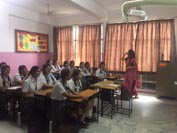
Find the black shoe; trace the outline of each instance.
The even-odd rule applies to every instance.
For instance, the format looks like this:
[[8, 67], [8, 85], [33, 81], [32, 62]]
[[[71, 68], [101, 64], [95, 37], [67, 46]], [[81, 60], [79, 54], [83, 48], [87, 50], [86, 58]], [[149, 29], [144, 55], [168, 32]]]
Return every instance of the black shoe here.
[[90, 126], [88, 125], [90, 124], [85, 121], [81, 121], [80, 123], [79, 121], [79, 125], [83, 126], [84, 127]]
[[93, 122], [97, 121], [97, 118], [95, 117], [88, 118], [88, 116], [85, 120], [88, 122]]

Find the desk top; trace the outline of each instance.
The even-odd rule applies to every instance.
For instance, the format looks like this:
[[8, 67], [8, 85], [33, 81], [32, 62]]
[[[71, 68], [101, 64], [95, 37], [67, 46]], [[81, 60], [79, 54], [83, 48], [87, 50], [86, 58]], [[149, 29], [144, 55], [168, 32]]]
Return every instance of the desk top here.
[[[88, 98], [95, 95], [96, 94], [100, 92], [96, 90], [86, 89], [88, 90], [81, 91], [80, 94], [84, 96], [88, 96]], [[83, 101], [83, 99], [79, 99], [81, 98], [77, 99], [68, 99], [69, 101], [76, 102], [78, 103]]]
[[36, 95], [45, 96], [50, 95], [52, 92], [53, 88], [48, 88], [50, 89], [43, 90], [39, 90], [36, 94]]
[[22, 89], [22, 85], [17, 85], [19, 86], [13, 86], [6, 89], [8, 90], [15, 90]]
[[102, 81], [92, 85], [94, 86], [92, 87], [98, 88], [96, 87], [104, 89], [114, 90], [118, 89], [118, 86], [119, 88], [121, 84], [114, 84], [114, 82], [109, 80], [105, 80], [107, 81]]
[[118, 77], [118, 75], [110, 75], [112, 76], [107, 76], [106, 79], [112, 80], [116, 80]]

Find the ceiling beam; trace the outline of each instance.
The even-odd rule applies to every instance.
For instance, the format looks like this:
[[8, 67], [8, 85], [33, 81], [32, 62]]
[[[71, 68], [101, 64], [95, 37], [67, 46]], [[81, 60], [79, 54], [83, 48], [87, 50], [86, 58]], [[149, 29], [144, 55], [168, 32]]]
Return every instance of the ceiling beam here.
[[107, 21], [108, 19], [108, 10], [107, 10], [101, 5], [96, 2], [97, 1], [91, 0], [68, 0], [67, 2], [72, 6], [77, 8], [86, 13], [91, 15], [92, 16], [93, 16], [101, 20], [102, 21]]

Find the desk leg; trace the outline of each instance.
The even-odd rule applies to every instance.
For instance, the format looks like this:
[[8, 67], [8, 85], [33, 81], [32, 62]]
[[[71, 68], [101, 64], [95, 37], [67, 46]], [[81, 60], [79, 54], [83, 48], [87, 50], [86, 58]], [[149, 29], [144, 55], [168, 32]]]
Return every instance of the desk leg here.
[[112, 120], [113, 112], [113, 101], [114, 103], [113, 96], [113, 91], [111, 89], [111, 118]]
[[[101, 98], [101, 117], [103, 117], [103, 98]], [[102, 91], [102, 90], [101, 90]], [[101, 92], [102, 93], [102, 92]]]
[[97, 94], [97, 100], [98, 98], [97, 103], [97, 124], [99, 120], [99, 95], [100, 93]]

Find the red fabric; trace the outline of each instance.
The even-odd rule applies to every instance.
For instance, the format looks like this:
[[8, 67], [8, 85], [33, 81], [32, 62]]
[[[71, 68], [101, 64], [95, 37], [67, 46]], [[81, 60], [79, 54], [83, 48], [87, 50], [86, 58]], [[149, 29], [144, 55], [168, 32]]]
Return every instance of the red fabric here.
[[[125, 75], [124, 86], [128, 89], [129, 93], [129, 94], [134, 93], [131, 95], [139, 95], [137, 94], [136, 85], [137, 80], [138, 82], [139, 76], [137, 66], [137, 65], [134, 58], [130, 58], [132, 59], [126, 59], [126, 70]], [[134, 81], [135, 83], [134, 88], [133, 85]], [[132, 89], [134, 90], [132, 93]]]

